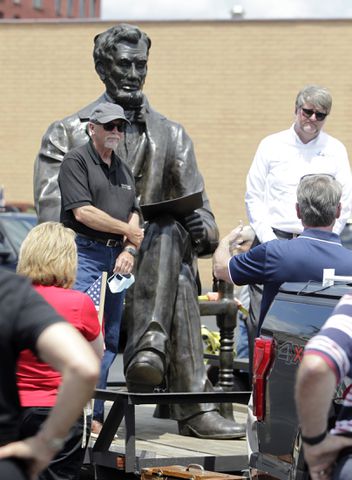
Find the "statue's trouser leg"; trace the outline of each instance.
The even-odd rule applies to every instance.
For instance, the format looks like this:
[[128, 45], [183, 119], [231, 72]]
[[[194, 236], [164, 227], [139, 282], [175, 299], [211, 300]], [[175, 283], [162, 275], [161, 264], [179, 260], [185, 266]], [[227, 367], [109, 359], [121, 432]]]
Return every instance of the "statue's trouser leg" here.
[[[189, 265], [184, 264], [179, 276], [178, 289], [173, 320], [173, 328], [171, 334], [171, 341], [169, 375], [169, 390], [174, 391], [197, 392], [212, 391], [213, 387], [207, 378], [203, 356], [203, 345], [201, 335], [201, 325], [197, 295], [197, 289], [193, 274]], [[183, 420], [202, 412], [215, 410], [216, 406], [212, 403], [205, 404], [177, 404], [171, 406], [171, 417], [177, 420]]]
[[142, 350], [149, 349], [156, 351], [166, 360], [171, 329], [174, 306], [176, 298], [178, 278], [183, 258], [183, 245], [186, 234], [180, 226], [170, 219], [166, 219], [149, 224], [145, 232], [145, 237], [138, 255], [136, 270], [136, 281], [128, 296], [125, 309], [126, 323], [128, 331], [127, 342], [124, 354], [125, 370], [133, 357], [137, 353]]
[[[200, 320], [195, 279], [192, 269], [192, 254], [189, 236], [182, 226], [170, 218], [166, 217], [149, 224], [139, 255], [136, 274], [136, 281], [133, 292], [133, 299], [129, 299], [126, 308], [126, 318], [128, 329], [128, 336], [124, 358], [126, 368], [136, 353], [142, 350], [151, 350], [157, 352], [164, 359], [166, 370], [170, 365], [170, 373], [168, 384], [170, 391], [201, 391], [210, 390], [211, 386], [207, 379], [203, 359], [203, 352], [200, 329]], [[173, 409], [173, 418], [180, 420], [204, 411], [210, 411], [216, 408], [214, 404], [177, 405]]]

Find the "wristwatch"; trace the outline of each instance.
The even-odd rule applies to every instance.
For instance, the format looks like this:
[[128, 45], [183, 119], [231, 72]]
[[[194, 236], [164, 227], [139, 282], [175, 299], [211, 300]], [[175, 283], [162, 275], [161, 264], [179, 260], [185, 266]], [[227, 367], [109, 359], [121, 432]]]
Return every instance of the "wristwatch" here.
[[327, 430], [324, 431], [324, 432], [316, 436], [312, 437], [308, 437], [301, 434], [301, 438], [303, 442], [308, 444], [309, 445], [315, 445], [320, 443], [324, 440], [327, 435]]
[[137, 249], [131, 246], [126, 246], [124, 249], [124, 251], [128, 252], [130, 254], [134, 257], [138, 256], [137, 255]]

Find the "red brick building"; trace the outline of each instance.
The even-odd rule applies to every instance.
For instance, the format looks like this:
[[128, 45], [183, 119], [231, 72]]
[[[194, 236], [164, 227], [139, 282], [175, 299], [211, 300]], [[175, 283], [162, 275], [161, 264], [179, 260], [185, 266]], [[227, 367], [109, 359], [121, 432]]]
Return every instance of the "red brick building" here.
[[100, 18], [100, 6], [101, 0], [0, 0], [0, 18], [9, 19], [18, 19], [53, 18], [57, 19], [64, 18]]

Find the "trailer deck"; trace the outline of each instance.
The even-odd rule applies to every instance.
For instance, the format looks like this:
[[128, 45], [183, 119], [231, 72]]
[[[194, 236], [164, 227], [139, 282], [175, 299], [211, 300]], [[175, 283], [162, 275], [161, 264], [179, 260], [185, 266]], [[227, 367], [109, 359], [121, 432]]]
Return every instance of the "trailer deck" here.
[[[156, 404], [167, 404], [185, 402], [204, 402], [211, 401], [225, 403], [239, 402], [233, 404], [236, 421], [243, 423], [246, 421], [246, 404], [250, 392], [167, 393], [139, 394], [132, 394], [120, 389], [114, 390], [96, 390], [96, 398], [104, 398], [109, 412], [99, 437], [95, 439], [91, 438], [89, 448], [89, 462], [98, 467], [107, 467], [112, 470], [140, 475], [142, 468], [158, 466], [199, 464], [206, 470], [222, 472], [238, 472], [248, 468], [246, 438], [234, 440], [216, 440], [182, 436], [178, 434], [177, 421], [163, 418], [157, 418], [153, 416]], [[104, 479], [103, 475], [96, 478]]]

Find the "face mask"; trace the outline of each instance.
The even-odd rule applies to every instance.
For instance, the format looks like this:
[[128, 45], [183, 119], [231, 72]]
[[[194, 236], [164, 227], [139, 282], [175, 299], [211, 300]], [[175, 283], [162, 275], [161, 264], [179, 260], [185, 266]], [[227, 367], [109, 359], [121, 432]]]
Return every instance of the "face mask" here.
[[122, 275], [118, 274], [115, 274], [110, 277], [107, 280], [109, 288], [112, 293], [119, 293], [126, 289], [127, 289], [134, 283], [135, 279], [133, 274]]

